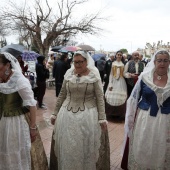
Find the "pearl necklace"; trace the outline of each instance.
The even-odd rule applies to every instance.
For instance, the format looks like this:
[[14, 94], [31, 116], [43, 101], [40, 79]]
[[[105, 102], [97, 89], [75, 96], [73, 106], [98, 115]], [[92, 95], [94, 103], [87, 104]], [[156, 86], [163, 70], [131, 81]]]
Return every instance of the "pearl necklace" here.
[[155, 71], [156, 75], [157, 73], [157, 78], [156, 76], [157, 80], [161, 81], [160, 80], [163, 78], [161, 77], [167, 74], [167, 73], [160, 75]]

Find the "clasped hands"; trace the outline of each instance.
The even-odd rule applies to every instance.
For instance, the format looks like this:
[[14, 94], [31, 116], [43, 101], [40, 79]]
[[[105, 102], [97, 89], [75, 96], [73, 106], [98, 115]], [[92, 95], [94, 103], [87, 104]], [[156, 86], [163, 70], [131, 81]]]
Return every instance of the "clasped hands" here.
[[130, 78], [138, 79], [136, 78], [138, 78], [138, 74], [132, 73], [130, 73]]

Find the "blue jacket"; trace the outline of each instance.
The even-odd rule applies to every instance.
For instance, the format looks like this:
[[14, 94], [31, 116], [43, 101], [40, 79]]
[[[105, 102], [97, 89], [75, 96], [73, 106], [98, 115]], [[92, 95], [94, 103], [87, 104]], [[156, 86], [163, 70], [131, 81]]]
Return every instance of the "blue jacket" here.
[[[141, 83], [141, 99], [139, 103], [138, 102], [138, 107], [143, 110], [149, 110], [147, 109], [151, 108], [150, 111], [150, 115], [156, 117], [158, 112], [159, 108], [157, 104], [157, 97], [154, 91], [147, 86], [142, 80]], [[162, 114], [170, 114], [170, 97], [168, 97], [163, 103], [160, 107], [160, 110]]]

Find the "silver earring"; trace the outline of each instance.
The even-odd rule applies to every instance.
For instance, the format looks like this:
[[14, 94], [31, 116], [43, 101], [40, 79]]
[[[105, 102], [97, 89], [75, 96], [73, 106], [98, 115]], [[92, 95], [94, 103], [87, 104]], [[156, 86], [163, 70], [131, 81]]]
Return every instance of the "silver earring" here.
[[5, 70], [5, 74], [7, 77], [10, 73], [8, 67], [6, 71]]

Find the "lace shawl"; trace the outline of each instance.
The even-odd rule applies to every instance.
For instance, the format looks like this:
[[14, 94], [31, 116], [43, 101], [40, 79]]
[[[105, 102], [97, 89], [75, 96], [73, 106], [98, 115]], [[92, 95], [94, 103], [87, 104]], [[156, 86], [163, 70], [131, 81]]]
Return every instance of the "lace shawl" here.
[[32, 88], [30, 83], [28, 79], [24, 77], [25, 76], [21, 73], [17, 71], [14, 71], [12, 75], [9, 80], [5, 83], [0, 83], [0, 93], [6, 94], [10, 94], [16, 92], [18, 92], [22, 98], [23, 100], [23, 106], [27, 106], [27, 105], [31, 106], [35, 106], [36, 105], [36, 101], [34, 99]]

